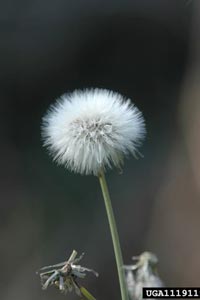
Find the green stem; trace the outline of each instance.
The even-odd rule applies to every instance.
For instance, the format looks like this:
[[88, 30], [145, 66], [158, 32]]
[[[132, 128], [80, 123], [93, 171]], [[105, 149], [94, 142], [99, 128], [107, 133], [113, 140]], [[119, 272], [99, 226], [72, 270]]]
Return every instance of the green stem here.
[[86, 287], [85, 289], [82, 285], [80, 288], [81, 293], [86, 299], [91, 300], [96, 300], [88, 291], [87, 289], [86, 291]]
[[116, 261], [118, 273], [121, 295], [122, 300], [128, 300], [128, 294], [125, 279], [125, 275], [123, 266], [123, 262], [121, 250], [118, 233], [114, 215], [110, 197], [105, 177], [103, 170], [98, 175], [102, 191], [106, 209], [108, 219], [111, 233], [114, 250]]

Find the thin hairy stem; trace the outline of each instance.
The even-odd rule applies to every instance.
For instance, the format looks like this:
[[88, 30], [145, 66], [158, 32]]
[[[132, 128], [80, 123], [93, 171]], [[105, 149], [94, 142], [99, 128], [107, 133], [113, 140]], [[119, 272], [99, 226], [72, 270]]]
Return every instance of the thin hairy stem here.
[[125, 279], [125, 275], [123, 266], [123, 262], [121, 250], [118, 233], [114, 215], [110, 197], [105, 177], [103, 170], [98, 175], [102, 191], [105, 205], [109, 224], [111, 233], [114, 250], [117, 267], [119, 280], [121, 295], [122, 300], [128, 300], [128, 294]]

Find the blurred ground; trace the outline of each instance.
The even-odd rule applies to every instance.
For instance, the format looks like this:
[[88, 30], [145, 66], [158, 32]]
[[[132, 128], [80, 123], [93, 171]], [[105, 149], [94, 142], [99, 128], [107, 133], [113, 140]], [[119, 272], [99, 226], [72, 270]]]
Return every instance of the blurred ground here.
[[[97, 87], [112, 89], [130, 97], [144, 114], [146, 120], [148, 135], [141, 151], [145, 157], [136, 161], [132, 158], [127, 161], [122, 176], [115, 171], [108, 173], [109, 183], [120, 234], [125, 262], [130, 264], [131, 256], [147, 250], [154, 251], [160, 258], [160, 274], [166, 285], [177, 286], [198, 286], [200, 273], [200, 242], [199, 238], [200, 224], [200, 141], [199, 137], [200, 119], [200, 58], [199, 54], [200, 6], [199, 1], [160, 0], [114, 1], [50, 1], [0, 1], [1, 45], [0, 51], [1, 69], [0, 76], [1, 118], [1, 166], [0, 170], [1, 184], [1, 198], [0, 221], [1, 292], [3, 300], [64, 299], [56, 290], [41, 291], [39, 279], [34, 272], [41, 266], [62, 261], [75, 249], [86, 254], [82, 264], [95, 269], [101, 274], [98, 280], [89, 275], [83, 284], [99, 299], [120, 299], [113, 250], [99, 185], [96, 178], [74, 175], [52, 163], [41, 143], [40, 132], [41, 119], [49, 105], [61, 94], [76, 88]], [[78, 299], [71, 294], [68, 299]]]

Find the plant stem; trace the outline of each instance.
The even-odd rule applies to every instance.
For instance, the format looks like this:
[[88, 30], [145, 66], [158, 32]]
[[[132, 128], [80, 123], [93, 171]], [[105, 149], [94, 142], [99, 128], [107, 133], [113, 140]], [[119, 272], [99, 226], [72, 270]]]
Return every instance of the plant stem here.
[[105, 176], [103, 171], [101, 170], [98, 176], [99, 178], [100, 183], [103, 195], [105, 205], [108, 219], [111, 233], [114, 250], [117, 267], [119, 280], [121, 295], [122, 300], [128, 300], [128, 294], [125, 279], [125, 275], [123, 266], [123, 262], [121, 250], [118, 233], [114, 215], [111, 201], [106, 181]]
[[86, 299], [91, 300], [95, 300], [97, 299], [93, 297], [88, 291], [87, 289], [86, 291], [86, 287], [85, 289], [82, 285], [80, 288], [81, 293]]

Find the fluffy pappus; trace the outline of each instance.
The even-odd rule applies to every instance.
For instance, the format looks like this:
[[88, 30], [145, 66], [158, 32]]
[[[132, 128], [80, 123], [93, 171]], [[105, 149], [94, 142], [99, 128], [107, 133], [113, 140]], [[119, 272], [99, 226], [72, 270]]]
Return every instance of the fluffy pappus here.
[[82, 91], [78, 90], [60, 97], [55, 104], [50, 107], [43, 119], [42, 128], [42, 138], [50, 153], [58, 164], [62, 164], [70, 170], [83, 174], [92, 174], [97, 175], [100, 169], [112, 168], [112, 166], [119, 167], [123, 164], [123, 157], [130, 153], [135, 154], [137, 148], [145, 134], [145, 125], [143, 117], [140, 111], [133, 105], [129, 99], [127, 100], [118, 93], [102, 89], [88, 89]]

